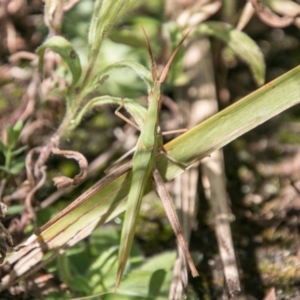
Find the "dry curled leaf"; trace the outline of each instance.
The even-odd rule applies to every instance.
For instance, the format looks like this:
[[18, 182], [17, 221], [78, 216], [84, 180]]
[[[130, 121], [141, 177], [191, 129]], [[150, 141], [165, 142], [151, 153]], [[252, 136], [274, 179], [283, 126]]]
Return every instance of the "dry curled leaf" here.
[[78, 174], [72, 179], [65, 176], [58, 176], [53, 179], [55, 184], [59, 189], [62, 188], [70, 187], [72, 185], [77, 185], [81, 183], [85, 178], [87, 174], [88, 163], [85, 157], [80, 153], [76, 151], [66, 150], [62, 150], [56, 147], [52, 147], [52, 153], [57, 155], [61, 155], [69, 159], [73, 159], [77, 161], [79, 165], [80, 169], [80, 173]]
[[295, 19], [295, 16], [285, 16], [281, 17], [276, 14], [271, 10], [268, 7], [264, 6], [256, 0], [249, 0], [252, 4], [260, 20], [264, 22], [266, 24], [272, 27], [279, 28], [283, 28], [288, 26], [292, 24]]
[[73, 179], [65, 176], [57, 176], [53, 178], [54, 184], [58, 189], [66, 188], [71, 186], [72, 184], [73, 186]]
[[177, 19], [177, 23], [181, 26], [191, 27], [199, 24], [207, 19], [214, 14], [220, 9], [222, 2], [218, 0], [217, 1], [213, 1], [205, 4], [201, 6], [197, 3], [187, 9], [186, 9], [179, 15]]

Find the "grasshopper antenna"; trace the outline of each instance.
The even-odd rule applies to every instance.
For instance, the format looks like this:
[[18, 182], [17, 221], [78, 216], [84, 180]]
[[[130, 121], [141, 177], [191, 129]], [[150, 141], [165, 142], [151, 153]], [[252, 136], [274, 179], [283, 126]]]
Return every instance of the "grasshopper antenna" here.
[[148, 37], [143, 26], [142, 27], [142, 28], [148, 52], [149, 52], [151, 63], [152, 78], [154, 82], [157, 81], [158, 81], [161, 83], [163, 83], [166, 77], [169, 70], [170, 66], [180, 47], [189, 34], [192, 29], [188, 30], [188, 31], [181, 40], [173, 52], [166, 65], [164, 68], [159, 80], [158, 80], [157, 76], [156, 67], [154, 60], [153, 52], [152, 51]]
[[184, 36], [179, 43], [173, 52], [164, 68], [159, 80], [160, 83], [163, 83], [166, 77], [169, 70], [171, 64], [179, 49], [182, 44], [189, 34], [191, 30], [191, 28]]
[[147, 49], [150, 56], [151, 64], [152, 78], [154, 82], [158, 81], [156, 69], [156, 67], [153, 54], [148, 37], [143, 26], [142, 27], [142, 28], [144, 36], [146, 43]]

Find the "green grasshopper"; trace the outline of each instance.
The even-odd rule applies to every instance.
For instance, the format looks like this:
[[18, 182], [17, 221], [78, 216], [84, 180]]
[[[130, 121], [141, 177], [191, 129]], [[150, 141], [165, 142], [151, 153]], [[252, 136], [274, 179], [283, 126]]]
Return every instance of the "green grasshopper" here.
[[157, 77], [156, 68], [151, 47], [147, 36], [143, 28], [147, 47], [151, 61], [151, 67], [153, 82], [153, 86], [148, 96], [148, 108], [143, 127], [137, 143], [136, 151], [133, 157], [133, 161], [131, 185], [128, 197], [127, 206], [121, 236], [118, 261], [119, 263], [116, 284], [116, 290], [120, 283], [128, 257], [130, 253], [136, 228], [137, 220], [145, 190], [148, 181], [152, 172], [154, 184], [162, 201], [178, 242], [182, 249], [194, 277], [199, 275], [194, 264], [183, 236], [179, 221], [175, 209], [159, 172], [156, 170], [155, 163], [157, 152], [161, 144], [161, 137], [158, 131], [158, 116], [160, 108], [161, 92], [161, 85], [164, 81], [167, 75], [170, 65], [176, 54], [189, 32], [184, 36], [172, 54], [163, 71], [159, 79]]

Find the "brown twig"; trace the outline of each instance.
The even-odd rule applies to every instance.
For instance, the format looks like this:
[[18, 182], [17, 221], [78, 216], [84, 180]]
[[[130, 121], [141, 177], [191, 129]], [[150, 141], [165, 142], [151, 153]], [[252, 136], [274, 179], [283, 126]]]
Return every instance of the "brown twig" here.
[[46, 180], [46, 168], [45, 166], [40, 169], [42, 175], [40, 180], [39, 181], [30, 191], [27, 196], [25, 200], [25, 205], [26, 209], [30, 215], [34, 223], [36, 229], [37, 226], [36, 223], [36, 216], [35, 211], [32, 205], [32, 200], [35, 193], [38, 190], [43, 186]]
[[16, 53], [12, 54], [9, 58], [9, 62], [13, 64], [17, 64], [20, 60], [24, 59], [34, 61], [38, 59], [38, 55], [37, 54], [25, 51], [19, 51]]
[[4, 177], [2, 180], [1, 178], [0, 185], [0, 203], [1, 201], [3, 192], [7, 181]]
[[36, 178], [33, 174], [34, 167], [33, 160], [33, 154], [38, 153], [39, 153], [42, 151], [42, 147], [34, 147], [36, 148], [32, 148], [28, 153], [25, 160], [25, 165], [27, 176], [27, 178], [31, 187], [33, 187], [35, 186]]

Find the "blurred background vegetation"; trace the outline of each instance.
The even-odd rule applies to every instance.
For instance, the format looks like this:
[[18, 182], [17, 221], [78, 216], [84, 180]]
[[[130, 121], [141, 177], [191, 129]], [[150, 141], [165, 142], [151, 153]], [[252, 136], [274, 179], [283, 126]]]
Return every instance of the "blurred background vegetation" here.
[[[300, 261], [299, 211], [300, 207], [299, 185], [299, 123], [300, 111], [297, 105], [224, 147], [224, 153], [227, 189], [231, 202], [229, 206], [235, 219], [231, 224], [234, 245], [240, 271], [242, 288], [247, 299], [262, 299], [269, 289], [275, 287], [277, 299], [299, 299]], [[65, 76], [65, 65], [56, 65], [56, 90], [48, 88], [53, 93], [32, 101], [32, 106], [28, 105], [30, 99], [24, 98], [33, 75], [34, 61], [18, 55], [22, 50], [33, 54], [49, 34], [43, 18], [44, 3], [37, 0], [11, 1], [0, 6], [0, 125], [1, 139], [5, 142], [7, 138], [7, 125], [13, 125], [21, 118], [25, 124], [13, 150], [22, 149], [11, 159], [10, 172], [0, 169], [0, 179], [5, 181], [0, 195], [9, 208], [4, 223], [17, 245], [34, 231], [21, 196], [12, 195], [26, 179], [25, 156], [31, 148], [44, 145], [61, 122], [64, 115], [66, 104], [59, 91], [63, 84], [59, 78]], [[19, 284], [1, 292], [0, 299], [68, 299], [105, 292], [114, 284], [118, 243], [122, 220], [122, 215], [94, 232], [90, 237], [80, 242], [46, 267]], [[77, 128], [61, 141], [61, 147], [81, 152], [91, 162], [101, 155], [106, 155], [87, 181], [39, 210], [37, 214], [37, 225], [42, 226], [92, 185], [105, 175], [104, 170], [134, 145], [136, 136], [132, 129], [114, 115], [115, 106], [103, 106], [87, 114]], [[139, 293], [137, 283], [147, 276], [155, 278], [153, 286], [148, 287], [153, 295], [159, 289], [159, 296], [148, 299], [167, 299], [172, 276], [172, 269], [176, 256], [176, 244], [161, 203], [150, 200], [143, 203], [134, 249], [131, 256], [131, 270], [124, 281], [124, 288]], [[159, 68], [170, 51], [162, 38], [164, 28], [168, 25], [166, 14], [166, 0], [143, 1], [122, 20], [118, 21], [104, 42], [94, 72], [115, 62], [126, 60], [136, 61], [150, 68], [150, 63], [141, 29], [141, 23], [148, 34]], [[192, 232], [190, 242], [200, 274], [199, 278], [190, 278], [187, 295], [189, 299], [225, 299], [222, 267], [208, 204], [205, 198], [202, 183], [199, 179], [197, 221], [197, 227]], [[274, 28], [266, 24], [254, 15], [243, 31], [253, 39], [262, 51], [266, 65], [266, 82], [273, 80], [299, 64], [300, 31], [296, 22], [284, 28]], [[220, 111], [258, 88], [247, 65], [238, 59], [217, 39], [210, 38], [211, 50], [219, 107]], [[93, 0], [81, 0], [64, 14], [61, 33], [73, 46], [79, 54], [83, 69], [86, 64], [88, 51], [87, 34], [94, 4]], [[120, 70], [107, 79], [100, 93], [136, 99], [145, 106], [147, 91], [134, 73]], [[57, 190], [51, 179], [59, 173], [73, 178], [79, 171], [76, 162], [52, 155], [47, 162], [47, 179], [43, 187], [36, 193], [34, 206], [38, 206]], [[240, 18], [245, 1], [226, 1], [209, 19], [223, 21], [235, 26]], [[173, 100], [177, 88], [186, 84], [186, 77], [178, 64], [171, 73], [168, 83], [164, 85], [164, 93]], [[162, 105], [161, 122], [163, 128], [173, 128], [174, 119], [179, 118], [169, 105]], [[141, 296], [128, 295], [117, 298], [110, 294], [105, 299], [147, 299], [141, 290]], [[5, 155], [0, 153], [0, 167], [6, 164]], [[3, 266], [1, 276], [6, 275], [7, 271]], [[25, 186], [21, 193], [29, 193]], [[117, 141], [121, 141], [121, 146], [115, 146]], [[126, 135], [133, 139], [125, 140]]]

